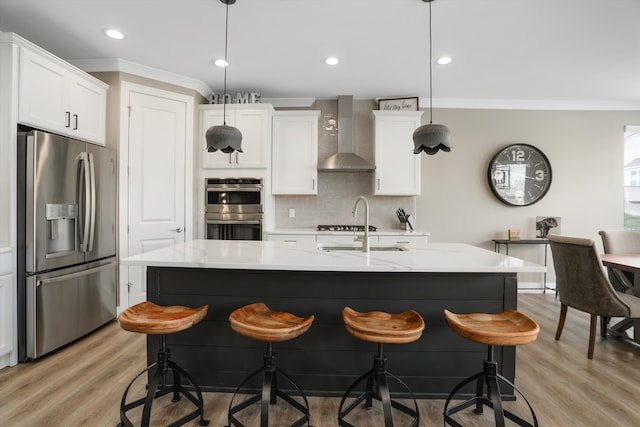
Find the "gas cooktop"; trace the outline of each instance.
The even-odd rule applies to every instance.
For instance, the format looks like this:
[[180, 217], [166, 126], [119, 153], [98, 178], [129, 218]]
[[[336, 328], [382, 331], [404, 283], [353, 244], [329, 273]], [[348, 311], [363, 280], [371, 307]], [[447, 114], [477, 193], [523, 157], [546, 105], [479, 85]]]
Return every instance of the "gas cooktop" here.
[[[360, 232], [364, 231], [364, 225], [318, 225], [317, 228], [318, 231], [337, 231]], [[374, 226], [369, 225], [369, 231], [372, 232], [376, 231], [378, 229]]]

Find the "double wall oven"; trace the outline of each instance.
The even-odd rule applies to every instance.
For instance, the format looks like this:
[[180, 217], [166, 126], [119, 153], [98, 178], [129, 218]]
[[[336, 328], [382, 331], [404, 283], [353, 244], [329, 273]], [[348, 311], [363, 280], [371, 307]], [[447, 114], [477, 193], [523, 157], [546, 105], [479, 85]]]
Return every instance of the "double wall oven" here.
[[264, 187], [262, 178], [205, 178], [205, 229], [206, 239], [221, 240], [262, 240], [263, 204]]

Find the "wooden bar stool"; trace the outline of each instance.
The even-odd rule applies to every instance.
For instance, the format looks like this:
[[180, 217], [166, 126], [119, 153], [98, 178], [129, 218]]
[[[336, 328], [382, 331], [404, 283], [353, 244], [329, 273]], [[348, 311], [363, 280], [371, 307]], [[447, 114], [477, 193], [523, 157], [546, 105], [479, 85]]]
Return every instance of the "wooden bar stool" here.
[[[510, 310], [497, 314], [474, 313], [470, 314], [455, 314], [445, 309], [444, 314], [447, 321], [452, 330], [462, 337], [474, 342], [488, 345], [488, 356], [482, 371], [460, 382], [451, 392], [445, 401], [444, 416], [445, 423], [457, 427], [463, 426], [450, 417], [463, 409], [475, 404], [475, 412], [479, 414], [483, 412], [483, 406], [493, 408], [496, 426], [505, 427], [505, 417], [513, 421], [518, 425], [529, 427], [538, 426], [537, 419], [532, 407], [524, 395], [517, 390], [514, 384], [498, 373], [498, 365], [494, 358], [494, 346], [512, 346], [526, 344], [535, 341], [539, 332], [539, 327], [536, 322], [518, 311]], [[527, 404], [532, 415], [533, 425], [509, 411], [503, 409], [498, 380], [502, 381], [517, 391]], [[475, 396], [448, 409], [449, 403], [461, 388], [476, 380], [476, 392]], [[485, 382], [487, 391], [483, 394]]]
[[[133, 427], [132, 423], [126, 414], [130, 410], [144, 404], [141, 423], [142, 427], [149, 426], [152, 405], [155, 399], [172, 392], [174, 402], [179, 401], [182, 394], [195, 405], [197, 409], [168, 425], [169, 427], [180, 426], [195, 418], [200, 416], [200, 425], [205, 426], [210, 422], [204, 419], [204, 405], [201, 391], [194, 379], [174, 362], [170, 358], [170, 351], [166, 345], [166, 334], [175, 333], [189, 328], [198, 323], [205, 317], [208, 309], [207, 305], [197, 308], [191, 308], [179, 306], [159, 306], [150, 302], [142, 302], [131, 307], [122, 312], [118, 317], [119, 325], [125, 330], [138, 333], [161, 335], [161, 345], [157, 354], [157, 361], [138, 374], [127, 387], [122, 397], [120, 409], [120, 427]], [[128, 392], [135, 381], [146, 372], [151, 372], [148, 385], [146, 396], [130, 403], [126, 403]], [[166, 374], [170, 369], [173, 374], [173, 384], [165, 384]], [[191, 387], [197, 396], [181, 385], [182, 377]]]
[[[416, 311], [409, 310], [399, 314], [391, 314], [383, 312], [370, 312], [360, 313], [348, 307], [344, 307], [342, 314], [346, 330], [355, 337], [365, 341], [378, 343], [378, 352], [374, 357], [373, 368], [361, 376], [352, 383], [342, 397], [339, 409], [338, 421], [340, 427], [354, 427], [344, 419], [359, 403], [365, 400], [365, 408], [371, 408], [373, 398], [382, 403], [385, 427], [393, 427], [392, 407], [408, 415], [413, 419], [410, 426], [415, 427], [419, 422], [419, 411], [415, 397], [407, 385], [401, 380], [386, 369], [387, 358], [383, 352], [383, 343], [400, 344], [414, 342], [420, 338], [425, 327], [423, 319]], [[393, 378], [407, 390], [415, 403], [413, 409], [391, 399], [388, 382], [388, 378]], [[366, 380], [365, 391], [343, 410], [346, 400], [357, 385]]]
[[[300, 412], [302, 416], [290, 425], [293, 426], [309, 425], [309, 406], [305, 393], [286, 373], [276, 366], [275, 354], [272, 348], [272, 343], [284, 341], [293, 339], [305, 333], [310, 327], [314, 319], [313, 315], [303, 318], [284, 312], [271, 311], [264, 303], [255, 303], [236, 309], [229, 317], [231, 327], [234, 331], [246, 337], [260, 341], [267, 342], [267, 350], [263, 357], [263, 366], [243, 380], [236, 390], [229, 405], [228, 418], [229, 425], [238, 426], [245, 426], [234, 415], [256, 402], [261, 401], [260, 427], [267, 427], [269, 418], [269, 405], [277, 402], [277, 396]], [[233, 403], [236, 396], [247, 382], [262, 374], [262, 387], [259, 393], [234, 406]], [[284, 377], [297, 391], [304, 401], [304, 405], [299, 402], [278, 387], [278, 376]]]

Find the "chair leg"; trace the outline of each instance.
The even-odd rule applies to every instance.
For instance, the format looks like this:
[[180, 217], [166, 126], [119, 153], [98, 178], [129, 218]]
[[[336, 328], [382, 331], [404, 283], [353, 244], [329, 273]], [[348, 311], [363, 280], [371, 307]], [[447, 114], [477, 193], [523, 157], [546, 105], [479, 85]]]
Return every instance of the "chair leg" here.
[[559, 340], [563, 329], [566, 317], [567, 311], [567, 305], [563, 304], [561, 304], [561, 308], [560, 315], [557, 327], [555, 338], [555, 340]]
[[596, 329], [597, 323], [597, 315], [591, 313], [590, 318], [590, 325], [589, 340], [588, 355], [588, 359], [593, 359], [594, 348], [595, 344]]
[[601, 336], [602, 338], [606, 338], [607, 332], [607, 327], [609, 322], [609, 318], [605, 316], [601, 316], [601, 321], [600, 328]]

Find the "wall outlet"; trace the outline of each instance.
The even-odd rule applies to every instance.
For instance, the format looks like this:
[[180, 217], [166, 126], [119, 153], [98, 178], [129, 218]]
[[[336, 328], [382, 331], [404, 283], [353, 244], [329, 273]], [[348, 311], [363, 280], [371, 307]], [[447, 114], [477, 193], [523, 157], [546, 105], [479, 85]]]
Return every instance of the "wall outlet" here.
[[288, 214], [289, 218], [295, 218], [295, 209], [291, 208], [288, 210]]

